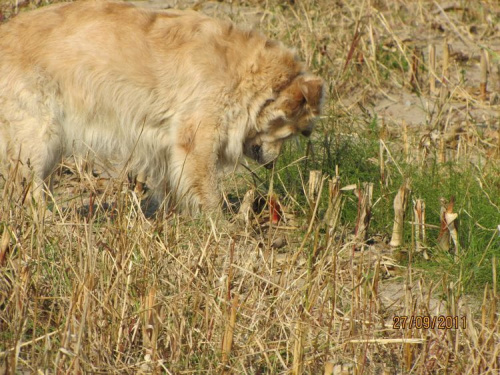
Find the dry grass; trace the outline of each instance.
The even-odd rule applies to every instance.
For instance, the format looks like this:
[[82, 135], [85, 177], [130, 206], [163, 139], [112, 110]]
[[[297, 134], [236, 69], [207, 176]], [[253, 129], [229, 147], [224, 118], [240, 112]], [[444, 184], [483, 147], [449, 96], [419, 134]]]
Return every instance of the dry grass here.
[[[328, 182], [321, 174], [309, 186], [305, 164], [293, 164], [300, 176], [292, 187], [275, 174], [271, 187], [287, 189], [281, 201], [286, 203], [284, 219], [274, 226], [264, 217], [254, 217], [244, 225], [228, 222], [226, 218], [191, 218], [164, 211], [149, 220], [142, 214], [135, 194], [127, 180], [95, 178], [84, 167], [67, 166], [60, 172], [51, 214], [25, 202], [19, 187], [7, 182], [1, 192], [0, 215], [0, 373], [92, 373], [393, 374], [498, 374], [500, 370], [500, 333], [498, 256], [491, 257], [491, 275], [480, 298], [464, 295], [465, 275], [454, 280], [445, 274], [436, 281], [414, 265], [423, 242], [411, 238], [401, 253], [387, 245], [392, 222], [385, 223], [386, 233], [373, 231], [368, 225], [374, 209], [385, 204], [392, 210], [392, 199], [401, 185], [392, 188], [392, 181], [405, 174], [402, 163], [422, 168], [454, 162], [476, 168], [486, 204], [498, 208], [497, 187], [487, 184], [497, 173], [500, 153], [499, 94], [500, 7], [496, 1], [458, 1], [454, 6], [440, 1], [381, 0], [329, 1], [250, 1], [177, 3], [216, 15], [258, 25], [261, 30], [296, 47], [306, 62], [328, 82], [330, 95], [317, 137], [333, 134], [355, 140], [364, 137], [378, 137], [380, 146], [372, 157], [381, 174], [375, 183], [385, 194], [372, 203], [366, 190], [359, 191], [358, 223], [339, 219], [346, 202], [358, 200], [348, 189], [340, 190], [340, 178]], [[488, 247], [499, 246], [496, 224], [486, 229], [491, 237]], [[3, 17], [9, 17], [13, 9], [11, 3], [0, 0]], [[439, 316], [449, 317], [452, 329], [438, 329]], [[228, 181], [228, 188], [246, 189], [250, 182], [235, 181]], [[322, 152], [318, 142], [308, 146], [310, 158]], [[486, 63], [489, 68], [486, 90], [480, 90]], [[439, 212], [438, 202], [426, 202], [429, 209]], [[403, 324], [402, 316], [407, 316], [406, 328], [396, 329], [393, 323]], [[430, 67], [429, 50], [435, 54], [436, 64]], [[367, 225], [362, 236], [358, 232], [361, 221]], [[330, 209], [322, 211], [330, 192]], [[309, 197], [301, 207], [298, 195]]]

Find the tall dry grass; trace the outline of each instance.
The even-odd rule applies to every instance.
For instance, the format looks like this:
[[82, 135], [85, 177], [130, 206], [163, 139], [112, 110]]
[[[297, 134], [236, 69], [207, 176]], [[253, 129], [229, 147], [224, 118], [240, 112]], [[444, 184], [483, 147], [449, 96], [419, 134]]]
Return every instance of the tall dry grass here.
[[[276, 173], [265, 189], [246, 175], [227, 181], [228, 190], [243, 192], [252, 184], [262, 192], [282, 192], [283, 219], [276, 224], [269, 221], [267, 210], [242, 222], [231, 222], [231, 218], [187, 217], [160, 210], [155, 217], [145, 218], [131, 184], [125, 179], [95, 178], [90, 170], [69, 163], [58, 172], [54, 199], [49, 199], [50, 212], [30, 201], [22, 187], [6, 180], [0, 205], [0, 373], [74, 373], [393, 374], [499, 374], [500, 365], [500, 331], [498, 297], [498, 257], [486, 252], [499, 244], [495, 226], [486, 228], [491, 239], [479, 264], [491, 262], [491, 272], [480, 296], [465, 293], [469, 275], [432, 277], [416, 264], [422, 245], [436, 258], [439, 254], [414, 231], [418, 217], [405, 212], [406, 243], [393, 250], [388, 244], [392, 220], [373, 227], [382, 204], [391, 210], [397, 189], [392, 181], [405, 174], [403, 162], [422, 170], [453, 161], [476, 168], [486, 204], [499, 208], [494, 180], [500, 154], [498, 115], [498, 45], [500, 9], [496, 1], [462, 2], [456, 5], [430, 1], [266, 1], [178, 3], [212, 14], [259, 26], [264, 32], [295, 46], [308, 65], [327, 80], [329, 98], [314, 142], [306, 148], [310, 161], [322, 154], [321, 138], [331, 135], [356, 142], [365, 137], [377, 138], [378, 146], [370, 161], [380, 173], [376, 180], [365, 181], [360, 173], [358, 186], [345, 186], [352, 178], [330, 166], [332, 179], [319, 172], [310, 184], [307, 164], [293, 163], [287, 169], [299, 171], [292, 184]], [[487, 51], [490, 69], [485, 98], [479, 88], [482, 81], [480, 51]], [[2, 14], [9, 18], [16, 6], [2, 1]], [[354, 204], [357, 218], [351, 222], [342, 213]], [[436, 233], [440, 221], [418, 225]], [[440, 211], [438, 202], [427, 202], [427, 212]], [[371, 198], [369, 182], [381, 193]], [[429, 65], [431, 49], [437, 63]]]

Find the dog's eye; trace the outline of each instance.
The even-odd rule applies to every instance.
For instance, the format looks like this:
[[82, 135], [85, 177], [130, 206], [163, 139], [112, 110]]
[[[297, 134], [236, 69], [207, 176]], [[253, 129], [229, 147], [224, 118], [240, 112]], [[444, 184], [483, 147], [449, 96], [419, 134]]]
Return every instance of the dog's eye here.
[[267, 99], [264, 103], [263, 107], [266, 107], [275, 101], [275, 99], [271, 98], [269, 99]]

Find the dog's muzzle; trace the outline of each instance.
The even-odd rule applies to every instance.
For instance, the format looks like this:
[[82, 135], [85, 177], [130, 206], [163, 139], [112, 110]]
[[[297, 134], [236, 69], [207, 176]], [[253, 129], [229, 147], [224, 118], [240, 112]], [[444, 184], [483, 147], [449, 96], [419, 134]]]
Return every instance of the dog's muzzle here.
[[262, 164], [265, 168], [269, 170], [273, 168], [275, 164], [275, 160], [265, 163], [263, 161], [262, 149], [261, 145], [254, 145], [251, 147], [251, 151], [253, 159]]
[[268, 163], [264, 164], [264, 167], [269, 170], [273, 169], [275, 165], [275, 160], [272, 161]]
[[252, 145], [251, 148], [252, 156], [254, 160], [259, 161], [261, 158], [261, 146], [259, 145]]

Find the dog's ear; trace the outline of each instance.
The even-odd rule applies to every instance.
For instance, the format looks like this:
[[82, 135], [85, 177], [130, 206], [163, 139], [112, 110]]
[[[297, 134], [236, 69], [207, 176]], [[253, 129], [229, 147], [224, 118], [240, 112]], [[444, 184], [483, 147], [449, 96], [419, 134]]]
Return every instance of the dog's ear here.
[[315, 114], [319, 114], [321, 103], [323, 96], [324, 85], [322, 79], [318, 77], [314, 76], [302, 76], [299, 85], [300, 89], [304, 98], [307, 103], [311, 108]]
[[323, 95], [323, 80], [319, 77], [303, 75], [296, 78], [288, 88], [284, 90], [283, 94], [285, 98], [283, 110], [285, 111], [287, 117], [293, 117], [299, 114], [302, 110], [305, 104], [311, 109], [314, 115], [318, 115], [320, 111], [320, 108]]

